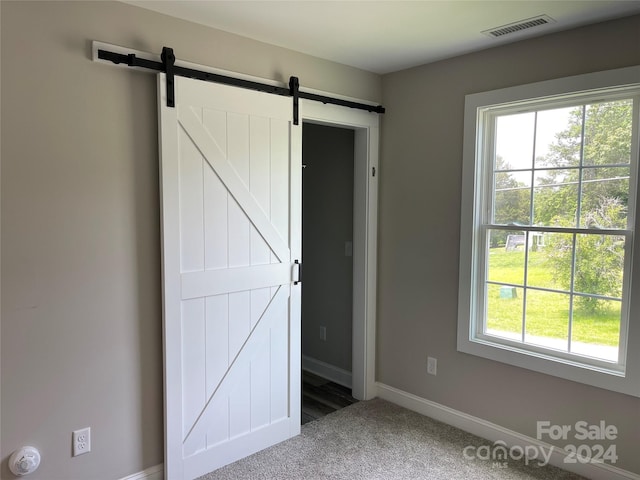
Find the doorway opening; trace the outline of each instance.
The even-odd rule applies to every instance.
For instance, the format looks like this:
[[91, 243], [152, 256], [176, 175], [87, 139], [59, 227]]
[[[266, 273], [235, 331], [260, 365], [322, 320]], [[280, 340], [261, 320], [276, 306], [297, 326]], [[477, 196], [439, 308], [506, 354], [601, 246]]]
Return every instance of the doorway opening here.
[[[315, 150], [323, 151], [335, 141], [326, 138], [314, 147], [314, 140], [301, 142], [303, 136], [315, 127], [325, 127], [324, 134], [346, 135], [347, 162], [349, 166], [351, 206], [342, 208], [325, 208], [323, 214], [331, 220], [333, 215], [339, 215], [338, 210], [351, 210], [351, 222], [352, 245], [347, 244], [348, 236], [339, 240], [335, 257], [351, 261], [351, 320], [343, 330], [346, 335], [351, 334], [350, 372], [347, 361], [337, 365], [310, 361], [311, 354], [304, 340], [300, 340], [303, 369], [319, 374], [321, 378], [328, 378], [338, 385], [350, 385], [352, 398], [359, 400], [373, 399], [377, 393], [375, 378], [375, 337], [377, 265], [377, 223], [379, 119], [377, 115], [351, 109], [300, 100], [300, 115], [303, 120], [300, 150], [304, 157]], [[315, 328], [305, 327], [305, 335], [310, 332], [307, 340], [326, 336], [326, 343], [331, 341], [331, 330], [318, 328], [327, 324], [317, 324]], [[331, 177], [320, 187], [318, 197], [326, 203], [334, 188], [335, 178]], [[312, 167], [308, 166], [302, 175], [307, 197], [311, 189], [308, 182], [312, 177]], [[308, 291], [307, 274], [302, 284], [301, 297]], [[302, 264], [306, 262], [305, 256], [310, 247], [302, 245]], [[335, 300], [324, 294], [322, 301], [326, 303]], [[345, 254], [353, 253], [350, 259]]]
[[304, 279], [302, 293], [302, 402], [301, 423], [303, 424], [356, 402], [352, 395], [353, 292], [354, 170], [355, 130], [333, 126], [303, 123], [303, 152], [302, 251], [304, 266]]

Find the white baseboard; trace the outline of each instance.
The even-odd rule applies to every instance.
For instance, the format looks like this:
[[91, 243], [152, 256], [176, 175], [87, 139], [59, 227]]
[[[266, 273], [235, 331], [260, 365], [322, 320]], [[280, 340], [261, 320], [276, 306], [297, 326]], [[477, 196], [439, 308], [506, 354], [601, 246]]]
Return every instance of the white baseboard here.
[[352, 388], [352, 373], [319, 360], [303, 355], [302, 358], [302, 369], [320, 376], [345, 387]]
[[[450, 408], [378, 382], [377, 387], [378, 396], [383, 399], [488, 440], [492, 442], [502, 441], [509, 448], [516, 446], [523, 447], [532, 446], [548, 452], [552, 445], [508, 429], [501, 426]], [[606, 463], [566, 463], [565, 459], [569, 457], [569, 453], [563, 449], [554, 446], [549, 463], [560, 468], [583, 476], [593, 480], [640, 480], [640, 475], [622, 469]]]
[[148, 468], [143, 471], [122, 478], [119, 480], [164, 480], [164, 464], [160, 464]]

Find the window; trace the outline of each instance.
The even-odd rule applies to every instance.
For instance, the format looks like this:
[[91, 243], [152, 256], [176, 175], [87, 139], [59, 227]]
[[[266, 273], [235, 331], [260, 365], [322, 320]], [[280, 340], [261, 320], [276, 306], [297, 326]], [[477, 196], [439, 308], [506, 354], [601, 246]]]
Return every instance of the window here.
[[466, 97], [461, 238], [458, 350], [640, 397], [640, 374], [629, 366], [634, 346], [639, 351], [638, 326], [629, 324], [631, 319], [640, 317], [640, 309], [631, 304], [632, 253], [636, 226], [636, 200], [640, 98], [640, 67], [633, 67], [471, 95]]

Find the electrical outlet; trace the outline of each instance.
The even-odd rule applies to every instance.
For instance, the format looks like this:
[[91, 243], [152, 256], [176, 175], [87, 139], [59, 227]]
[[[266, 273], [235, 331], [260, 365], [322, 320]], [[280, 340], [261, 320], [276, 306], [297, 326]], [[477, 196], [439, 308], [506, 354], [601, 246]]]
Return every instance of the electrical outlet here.
[[91, 451], [90, 427], [74, 431], [72, 436], [73, 440], [73, 457], [83, 454], [87, 453]]
[[325, 341], [326, 341], [326, 328], [325, 326], [321, 326], [320, 329], [320, 340]]
[[437, 359], [432, 357], [428, 357], [427, 360], [427, 373], [433, 375], [437, 375]]

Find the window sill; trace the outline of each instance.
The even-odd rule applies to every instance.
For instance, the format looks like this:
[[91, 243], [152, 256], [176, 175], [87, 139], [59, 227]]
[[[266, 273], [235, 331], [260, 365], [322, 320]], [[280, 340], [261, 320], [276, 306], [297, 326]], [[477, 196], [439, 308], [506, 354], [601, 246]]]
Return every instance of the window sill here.
[[640, 382], [635, 381], [625, 372], [607, 365], [603, 362], [599, 365], [580, 362], [578, 355], [572, 355], [572, 358], [560, 358], [555, 350], [546, 354], [541, 350], [537, 351], [521, 348], [514, 342], [508, 344], [501, 338], [495, 337], [484, 335], [475, 339], [464, 338], [458, 338], [458, 351], [541, 373], [609, 390], [633, 396], [640, 397]]

